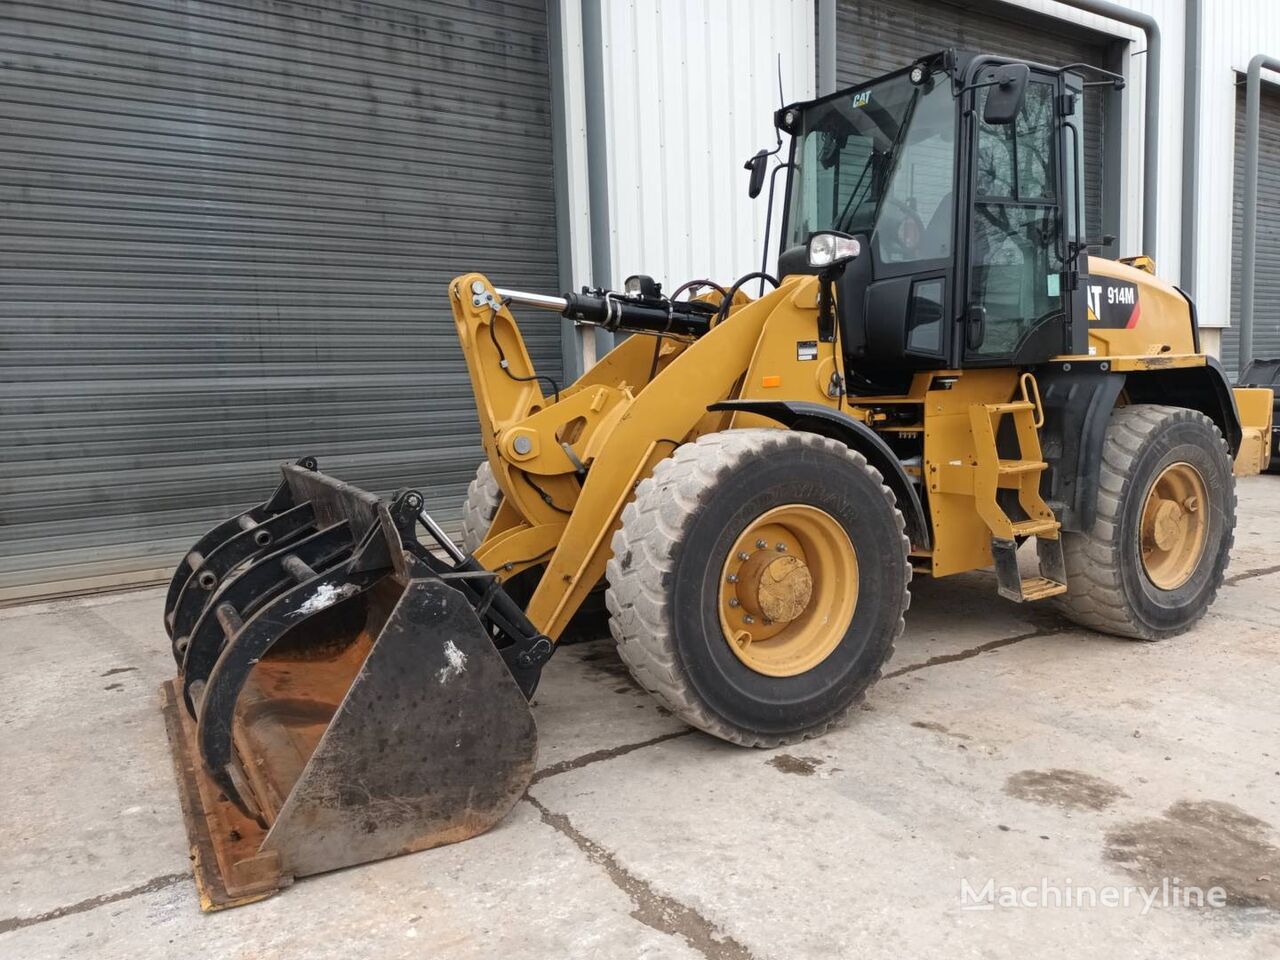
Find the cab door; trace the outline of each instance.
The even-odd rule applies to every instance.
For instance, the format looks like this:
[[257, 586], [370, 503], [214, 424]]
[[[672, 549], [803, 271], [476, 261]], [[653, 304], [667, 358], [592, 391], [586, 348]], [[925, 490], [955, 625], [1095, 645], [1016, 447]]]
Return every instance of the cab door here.
[[[964, 366], [1030, 365], [1070, 351], [1074, 269], [1068, 269], [1071, 249], [1064, 228], [1064, 212], [1076, 190], [1063, 156], [1063, 118], [1059, 115], [1064, 87], [1060, 74], [1032, 70], [1021, 108], [1011, 124], [991, 125], [982, 118], [989, 86], [971, 91], [972, 107], [968, 117], [968, 185], [965, 294], [959, 325], [960, 359]], [[995, 71], [993, 65], [979, 67], [972, 82], [980, 85]]]

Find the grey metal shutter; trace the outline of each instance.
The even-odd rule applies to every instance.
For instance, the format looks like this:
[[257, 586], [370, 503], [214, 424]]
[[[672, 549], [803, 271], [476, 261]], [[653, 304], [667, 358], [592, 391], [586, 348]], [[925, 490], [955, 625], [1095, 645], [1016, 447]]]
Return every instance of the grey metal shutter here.
[[[1263, 83], [1260, 113], [1257, 228], [1255, 283], [1253, 356], [1257, 358], [1280, 358], [1280, 93]], [[1235, 179], [1233, 211], [1231, 327], [1222, 331], [1222, 360], [1228, 375], [1234, 379], [1238, 372], [1241, 265], [1243, 241], [1243, 208], [1245, 149], [1245, 89], [1242, 82], [1238, 89], [1235, 140]]]
[[[0, 411], [0, 599], [97, 588], [167, 576], [174, 561], [208, 526], [270, 492], [282, 461], [315, 454], [324, 470], [382, 493], [407, 484], [424, 487], [432, 510], [451, 520], [481, 454], [471, 393], [446, 297], [450, 277], [477, 268], [507, 286], [548, 291], [557, 289], [546, 0], [428, 2], [171, 0], [8, 0], [0, 10]], [[525, 329], [539, 372], [561, 376], [558, 323], [541, 319]]]
[[[1083, 62], [1108, 69], [1110, 57], [1107, 43], [1092, 43], [1072, 33], [1073, 25], [1053, 20], [1053, 29], [1041, 29], [1024, 22], [999, 17], [986, 5], [954, 5], [938, 0], [841, 0], [837, 10], [836, 68], [838, 85], [851, 85], [903, 67], [923, 55], [951, 47], [1021, 58], [1054, 66]], [[1084, 173], [1087, 235], [1092, 238], [1102, 235], [1101, 218], [1105, 97], [1092, 88], [1085, 96], [1085, 158]]]

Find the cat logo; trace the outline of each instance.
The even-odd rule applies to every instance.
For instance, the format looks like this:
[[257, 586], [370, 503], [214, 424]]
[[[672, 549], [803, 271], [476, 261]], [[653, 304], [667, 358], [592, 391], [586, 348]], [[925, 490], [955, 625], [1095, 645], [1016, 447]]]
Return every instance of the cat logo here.
[[870, 90], [856, 93], [852, 100], [852, 108], [856, 109], [864, 107], [869, 103], [870, 97]]

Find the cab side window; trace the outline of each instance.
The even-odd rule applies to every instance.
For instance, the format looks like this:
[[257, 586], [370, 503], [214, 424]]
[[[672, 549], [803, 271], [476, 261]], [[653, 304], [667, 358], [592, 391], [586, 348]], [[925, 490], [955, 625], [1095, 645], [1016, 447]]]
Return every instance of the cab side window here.
[[1056, 142], [1055, 87], [1049, 83], [1029, 83], [1021, 111], [1012, 124], [993, 126], [981, 120], [987, 89], [979, 91], [971, 246], [971, 303], [985, 309], [984, 338], [970, 353], [993, 357], [1011, 355], [1038, 325], [1062, 313], [1060, 222]]

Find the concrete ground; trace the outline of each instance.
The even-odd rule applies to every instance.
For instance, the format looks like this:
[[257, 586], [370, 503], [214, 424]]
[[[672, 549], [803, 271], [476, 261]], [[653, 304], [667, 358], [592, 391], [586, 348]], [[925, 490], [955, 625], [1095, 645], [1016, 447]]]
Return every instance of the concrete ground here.
[[[207, 916], [198, 911], [156, 688], [173, 670], [160, 622], [159, 589], [0, 610], [0, 957], [49, 957], [495, 957], [813, 958], [937, 956], [1280, 957], [1280, 479], [1243, 480], [1236, 555], [1218, 603], [1194, 632], [1159, 645], [1125, 642], [1070, 628], [1045, 608], [1003, 602], [986, 575], [915, 584], [908, 627], [885, 677], [850, 725], [817, 741], [769, 753], [734, 748], [683, 728], [632, 685], [607, 641], [565, 648], [552, 663], [537, 698], [541, 775], [500, 828], [466, 843], [305, 880], [271, 900]], [[1222, 908], [1187, 905], [1181, 889], [1221, 887]], [[991, 909], [965, 909], [963, 882]]]

